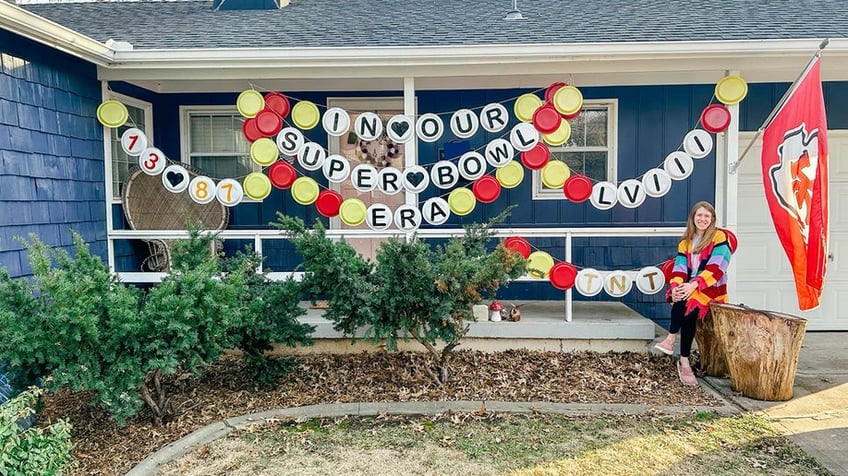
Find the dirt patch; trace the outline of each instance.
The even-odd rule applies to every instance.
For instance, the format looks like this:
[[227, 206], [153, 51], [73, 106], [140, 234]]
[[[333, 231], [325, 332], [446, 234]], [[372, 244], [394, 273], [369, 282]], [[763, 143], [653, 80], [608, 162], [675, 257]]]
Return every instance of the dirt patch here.
[[378, 352], [357, 354], [301, 356], [297, 371], [279, 380], [277, 389], [258, 388], [238, 358], [228, 356], [213, 364], [200, 376], [181, 374], [169, 379], [166, 384], [176, 416], [161, 426], [152, 426], [149, 414], [143, 413], [122, 428], [116, 426], [103, 412], [88, 406], [89, 395], [64, 391], [46, 398], [46, 407], [39, 418], [45, 423], [61, 417], [68, 418], [73, 426], [74, 454], [78, 460], [77, 475], [101, 475], [124, 474], [140, 461], [166, 444], [176, 440], [209, 423], [232, 417], [271, 409], [325, 403], [406, 401], [446, 401], [469, 400], [617, 403], [720, 406], [724, 403], [698, 387], [686, 387], [679, 383], [671, 358], [637, 353], [567, 353], [512, 350], [494, 353], [458, 351], [453, 362], [453, 379], [444, 386], [437, 386], [426, 372], [427, 356], [423, 354]]

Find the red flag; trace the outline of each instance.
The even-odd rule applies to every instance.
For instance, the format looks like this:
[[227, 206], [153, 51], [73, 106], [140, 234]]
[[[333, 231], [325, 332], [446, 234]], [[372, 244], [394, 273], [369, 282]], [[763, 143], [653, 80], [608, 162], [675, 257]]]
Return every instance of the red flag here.
[[800, 310], [809, 310], [818, 307], [825, 275], [828, 240], [828, 170], [826, 117], [820, 77], [820, 58], [816, 57], [794, 90], [763, 133], [762, 170], [766, 197], [776, 232], [792, 266]]

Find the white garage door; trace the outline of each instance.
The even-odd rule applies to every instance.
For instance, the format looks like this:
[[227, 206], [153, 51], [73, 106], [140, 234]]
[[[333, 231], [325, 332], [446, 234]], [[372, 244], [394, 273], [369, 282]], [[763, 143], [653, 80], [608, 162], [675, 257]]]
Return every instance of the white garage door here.
[[[739, 247], [734, 257], [737, 281], [736, 291], [730, 300], [755, 308], [782, 312], [803, 317], [808, 320], [807, 330], [848, 330], [848, 246], [848, 131], [828, 131], [830, 183], [830, 253], [821, 304], [817, 309], [805, 312], [799, 311], [790, 264], [774, 230], [766, 202], [761, 173], [760, 155], [762, 139], [758, 139], [739, 166], [738, 173], [738, 221], [737, 232]], [[753, 139], [754, 133], [740, 133], [740, 151]]]

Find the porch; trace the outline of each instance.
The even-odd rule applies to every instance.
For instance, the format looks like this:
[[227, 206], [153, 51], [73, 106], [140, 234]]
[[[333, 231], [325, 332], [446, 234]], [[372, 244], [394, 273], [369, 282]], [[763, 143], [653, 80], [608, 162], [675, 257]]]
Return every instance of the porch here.
[[[658, 329], [655, 323], [619, 302], [572, 302], [573, 320], [566, 321], [566, 301], [543, 301], [511, 301], [517, 305], [521, 305], [521, 318], [519, 322], [504, 321], [480, 321], [471, 323], [469, 332], [459, 348], [491, 352], [522, 348], [530, 350], [547, 351], [646, 352]], [[300, 321], [317, 326], [314, 332], [315, 346], [297, 349], [297, 353], [336, 353], [372, 351], [374, 346], [366, 342], [351, 344], [351, 340], [332, 328], [332, 322], [322, 317], [324, 310], [307, 306], [307, 313]], [[413, 341], [399, 343], [399, 350], [422, 351], [422, 347]]]

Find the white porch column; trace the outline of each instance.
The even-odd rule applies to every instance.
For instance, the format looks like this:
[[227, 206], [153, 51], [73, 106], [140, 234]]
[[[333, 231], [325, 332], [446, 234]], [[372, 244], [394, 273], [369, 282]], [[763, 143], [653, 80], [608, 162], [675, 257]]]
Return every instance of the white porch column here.
[[[718, 225], [729, 228], [733, 232], [737, 231], [738, 201], [738, 176], [735, 170], [731, 172], [729, 164], [736, 161], [739, 155], [739, 104], [728, 105], [731, 117], [730, 124], [725, 132], [723, 141], [717, 141], [719, 148], [716, 152], [716, 209]], [[736, 267], [735, 262], [732, 258], [728, 272], [728, 280], [727, 284], [729, 299], [733, 302], [736, 289]], [[726, 71], [726, 75], [737, 75], [739, 71]]]
[[[414, 123], [417, 119], [416, 114], [415, 79], [411, 77], [405, 77], [403, 81], [403, 94], [404, 114], [413, 120], [413, 131], [415, 130]], [[417, 138], [413, 135], [414, 139], [407, 143], [404, 149], [404, 167], [410, 167], [418, 164], [417, 157]], [[418, 194], [407, 191], [405, 193], [405, 203], [409, 205], [418, 205]]]

